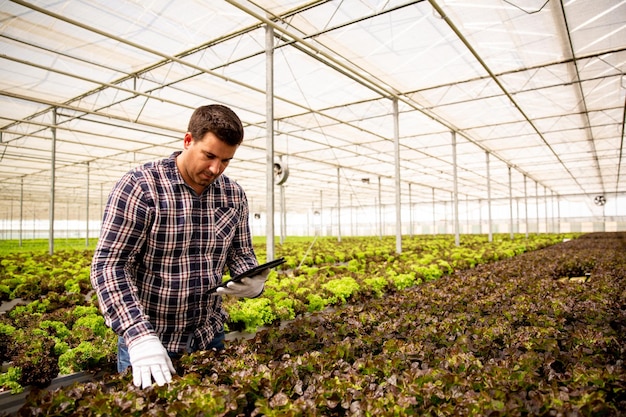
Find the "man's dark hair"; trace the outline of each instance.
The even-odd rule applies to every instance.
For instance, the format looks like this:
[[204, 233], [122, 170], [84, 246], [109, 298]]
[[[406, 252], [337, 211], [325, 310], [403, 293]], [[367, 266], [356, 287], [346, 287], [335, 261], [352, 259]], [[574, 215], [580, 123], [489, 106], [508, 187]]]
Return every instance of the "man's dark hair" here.
[[244, 132], [242, 123], [238, 116], [229, 108], [225, 106], [216, 104], [201, 106], [194, 111], [189, 121], [188, 130], [194, 140], [202, 140], [208, 131], [213, 133], [216, 137], [229, 145], [234, 146], [240, 145], [243, 140]]

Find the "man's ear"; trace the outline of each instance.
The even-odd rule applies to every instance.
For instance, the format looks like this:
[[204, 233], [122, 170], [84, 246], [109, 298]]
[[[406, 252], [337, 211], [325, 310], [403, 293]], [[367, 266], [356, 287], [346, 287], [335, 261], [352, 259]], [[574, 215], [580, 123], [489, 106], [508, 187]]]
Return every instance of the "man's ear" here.
[[190, 146], [193, 141], [193, 140], [192, 136], [190, 132], [187, 132], [184, 137], [184, 149], [186, 149]]

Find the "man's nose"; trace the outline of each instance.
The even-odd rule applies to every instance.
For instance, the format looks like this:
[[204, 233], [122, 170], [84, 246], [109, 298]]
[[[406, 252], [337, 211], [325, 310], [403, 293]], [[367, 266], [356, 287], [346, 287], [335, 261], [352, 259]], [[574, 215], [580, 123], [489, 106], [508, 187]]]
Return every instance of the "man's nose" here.
[[221, 170], [222, 164], [222, 162], [218, 160], [214, 160], [210, 162], [209, 169], [211, 173], [215, 174], [219, 174]]

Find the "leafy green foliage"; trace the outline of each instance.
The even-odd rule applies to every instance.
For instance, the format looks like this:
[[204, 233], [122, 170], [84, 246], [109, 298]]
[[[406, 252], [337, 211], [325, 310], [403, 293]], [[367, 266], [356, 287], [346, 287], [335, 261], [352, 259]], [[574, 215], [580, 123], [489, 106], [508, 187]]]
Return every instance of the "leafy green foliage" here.
[[334, 279], [329, 281], [322, 285], [322, 288], [328, 291], [333, 295], [330, 298], [330, 302], [334, 304], [338, 302], [345, 303], [352, 295], [358, 291], [360, 287], [356, 280], [350, 277], [342, 277], [344, 278]]
[[59, 368], [61, 374], [70, 374], [82, 370], [89, 369], [93, 370], [103, 367], [116, 360], [115, 350], [117, 338], [102, 338], [89, 341], [82, 341], [79, 345], [64, 352], [59, 358]]
[[[100, 381], [34, 394], [20, 412], [24, 415], [149, 415], [182, 416], [202, 415], [243, 416], [381, 416], [534, 415], [619, 416], [626, 407], [626, 371], [623, 360], [626, 350], [626, 258], [626, 234], [594, 234], [538, 251], [533, 250], [489, 264], [482, 263], [400, 291], [389, 290], [384, 297], [356, 298], [354, 292], [341, 305], [297, 317], [286, 326], [270, 326], [249, 340], [230, 341], [223, 351], [196, 352], [177, 361], [178, 374], [169, 385], [140, 390], [133, 387], [129, 373], [115, 374]], [[589, 282], [561, 281], [565, 263], [569, 272], [592, 265]], [[398, 275], [405, 273], [399, 268], [404, 256], [384, 257], [382, 274], [366, 277], [388, 279], [384, 273], [389, 267]], [[257, 299], [259, 310], [273, 306]], [[361, 285], [360, 291], [371, 291], [372, 285]], [[344, 272], [358, 283], [353, 271]], [[284, 301], [284, 294], [277, 290], [275, 296]], [[337, 282], [339, 273], [326, 279]], [[494, 258], [486, 249], [484, 257]]]
[[[395, 254], [395, 238], [346, 238], [340, 243], [331, 238], [317, 238], [312, 249], [311, 240], [295, 239], [280, 247], [279, 256], [285, 256], [287, 263], [271, 273], [264, 294], [255, 301], [243, 301], [225, 298], [224, 305], [231, 318], [226, 328], [253, 332], [259, 328], [322, 310], [403, 290], [440, 278], [455, 271], [506, 257], [511, 253], [519, 253], [547, 246], [561, 240], [564, 235], [540, 236], [512, 240], [497, 237], [493, 243], [487, 243], [485, 236], [464, 236], [460, 247], [455, 247], [452, 236], [422, 236], [403, 240], [403, 254]], [[0, 251], [0, 301], [20, 297], [23, 303], [0, 318], [0, 324], [16, 331], [0, 333], [0, 347], [5, 360], [15, 360], [22, 348], [30, 353], [30, 360], [36, 363], [50, 346], [51, 358], [63, 356], [62, 372], [67, 372], [109, 365], [114, 354], [116, 336], [105, 326], [93, 296], [89, 296], [89, 271], [92, 249], [81, 250], [82, 241], [77, 247], [60, 250], [52, 256], [47, 254], [47, 241], [40, 250]], [[263, 260], [265, 245], [256, 243], [259, 260]], [[33, 334], [42, 340], [30, 338]]]
[[22, 379], [22, 373], [20, 367], [10, 366], [5, 373], [0, 373], [0, 387], [6, 390], [10, 390], [14, 394], [21, 393], [24, 389], [20, 383]]
[[229, 328], [233, 330], [255, 331], [260, 326], [274, 322], [276, 317], [270, 304], [270, 300], [266, 298], [255, 298], [251, 299], [238, 300], [237, 304], [233, 305], [229, 312], [231, 324]]

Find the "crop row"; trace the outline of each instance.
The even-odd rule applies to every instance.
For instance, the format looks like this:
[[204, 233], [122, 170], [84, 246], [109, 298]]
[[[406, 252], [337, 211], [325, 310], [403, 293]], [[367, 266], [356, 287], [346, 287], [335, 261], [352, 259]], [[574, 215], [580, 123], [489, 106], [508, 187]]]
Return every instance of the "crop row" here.
[[[453, 272], [545, 247], [562, 240], [565, 235], [539, 235], [514, 240], [498, 237], [491, 243], [483, 236], [465, 236], [460, 246], [456, 246], [451, 236], [423, 236], [405, 240], [402, 254], [395, 254], [395, 241], [390, 238], [346, 238], [339, 242], [329, 239], [286, 243], [279, 248], [278, 255], [286, 257], [287, 263], [279, 270], [271, 273], [263, 296], [247, 300], [225, 299], [225, 307], [230, 317], [227, 327], [231, 330], [256, 331], [259, 327], [299, 317], [350, 301], [365, 300], [404, 290]], [[115, 360], [115, 335], [105, 326], [89, 284], [89, 268], [92, 252], [86, 251], [61, 251], [51, 256], [43, 253], [17, 253], [5, 255], [0, 262], [0, 294], [5, 301], [21, 298], [22, 302], [0, 317], [0, 361], [8, 363], [0, 377], [0, 389], [18, 392], [26, 385], [44, 386], [60, 373], [68, 374], [83, 370], [110, 369]], [[264, 249], [258, 246], [257, 252], [261, 261], [265, 258]]]
[[224, 351], [197, 352], [176, 362], [177, 374], [169, 385], [141, 390], [133, 387], [129, 373], [107, 375], [100, 380], [33, 395], [18, 415], [69, 415], [256, 416], [548, 416], [619, 416], [626, 407], [626, 268], [626, 234], [593, 234], [469, 269], [457, 270], [421, 285], [388, 291], [378, 296], [359, 296], [342, 305], [297, 317], [286, 326], [270, 326], [250, 339], [228, 343]]

